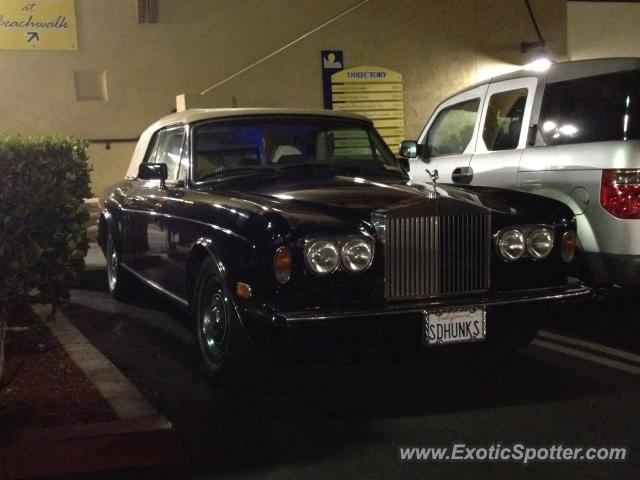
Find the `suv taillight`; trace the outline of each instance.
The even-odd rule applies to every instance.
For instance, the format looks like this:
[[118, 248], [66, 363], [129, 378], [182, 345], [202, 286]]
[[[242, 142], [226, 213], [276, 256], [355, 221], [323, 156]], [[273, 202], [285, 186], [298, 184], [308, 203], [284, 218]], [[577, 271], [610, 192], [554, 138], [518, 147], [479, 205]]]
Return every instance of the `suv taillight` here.
[[600, 198], [602, 206], [613, 215], [619, 218], [630, 219], [640, 219], [640, 169], [618, 169], [616, 170], [603, 170], [602, 175]]

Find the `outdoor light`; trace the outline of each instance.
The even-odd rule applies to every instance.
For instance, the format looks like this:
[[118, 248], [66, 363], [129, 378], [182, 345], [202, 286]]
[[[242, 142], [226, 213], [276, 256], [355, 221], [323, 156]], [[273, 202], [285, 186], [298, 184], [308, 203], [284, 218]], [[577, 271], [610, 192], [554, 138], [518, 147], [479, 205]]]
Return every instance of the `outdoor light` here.
[[546, 44], [545, 40], [541, 39], [541, 40], [530, 42], [521, 42], [521, 53], [527, 53], [533, 50], [542, 49], [546, 46]]
[[528, 71], [541, 72], [548, 70], [553, 63], [548, 57], [542, 56], [524, 66], [524, 69]]
[[529, 71], [542, 72], [547, 70], [553, 63], [544, 50], [546, 46], [546, 42], [543, 38], [531, 7], [529, 0], [525, 0], [525, 4], [527, 8], [531, 21], [537, 34], [538, 40], [529, 42], [521, 41], [521, 53], [525, 54], [535, 50], [538, 50], [538, 57], [532, 62], [524, 66], [524, 69]]

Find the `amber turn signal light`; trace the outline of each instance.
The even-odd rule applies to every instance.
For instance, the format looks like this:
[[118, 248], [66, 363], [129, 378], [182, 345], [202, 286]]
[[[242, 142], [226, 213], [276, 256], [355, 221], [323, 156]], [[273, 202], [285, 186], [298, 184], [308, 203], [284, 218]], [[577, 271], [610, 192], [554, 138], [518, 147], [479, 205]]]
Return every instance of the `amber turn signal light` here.
[[285, 246], [280, 246], [276, 251], [274, 258], [274, 267], [276, 279], [283, 284], [287, 282], [290, 278], [291, 274], [292, 262], [292, 254], [290, 248]]
[[237, 282], [236, 287], [236, 295], [241, 298], [246, 299], [250, 299], [252, 295], [252, 291], [251, 286], [245, 283], [241, 282]]

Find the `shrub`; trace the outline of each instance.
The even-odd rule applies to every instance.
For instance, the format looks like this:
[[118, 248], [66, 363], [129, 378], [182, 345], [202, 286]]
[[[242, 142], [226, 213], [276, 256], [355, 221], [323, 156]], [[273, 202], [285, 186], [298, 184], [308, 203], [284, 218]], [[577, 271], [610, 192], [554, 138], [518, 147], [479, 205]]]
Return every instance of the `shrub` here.
[[82, 270], [88, 246], [86, 228], [89, 217], [83, 198], [91, 196], [85, 141], [71, 138], [46, 137], [34, 139], [19, 137], [0, 137], [0, 357], [7, 317], [11, 309], [35, 302], [51, 304], [54, 308], [68, 297], [68, 288], [78, 277]]

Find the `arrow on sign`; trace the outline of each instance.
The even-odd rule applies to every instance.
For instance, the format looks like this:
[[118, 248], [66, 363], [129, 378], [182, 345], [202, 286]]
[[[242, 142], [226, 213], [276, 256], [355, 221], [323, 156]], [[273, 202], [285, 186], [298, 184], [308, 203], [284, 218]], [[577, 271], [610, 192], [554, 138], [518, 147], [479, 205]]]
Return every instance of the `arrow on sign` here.
[[27, 43], [31, 43], [33, 41], [38, 42], [39, 40], [39, 36], [38, 32], [27, 32], [28, 37], [27, 39]]

